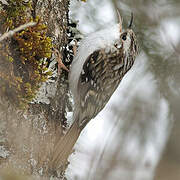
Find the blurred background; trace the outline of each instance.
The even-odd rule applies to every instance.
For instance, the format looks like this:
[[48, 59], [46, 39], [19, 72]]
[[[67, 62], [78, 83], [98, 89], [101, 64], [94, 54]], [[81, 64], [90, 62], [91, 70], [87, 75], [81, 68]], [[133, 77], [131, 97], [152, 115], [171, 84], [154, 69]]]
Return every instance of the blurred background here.
[[70, 157], [71, 164], [68, 169], [67, 176], [68, 179], [97, 180], [105, 179], [122, 180], [176, 180], [180, 179], [180, 142], [179, 138], [180, 132], [180, 124], [179, 120], [180, 114], [180, 1], [178, 0], [118, 0], [87, 0], [87, 2], [75, 1], [71, 1], [70, 14], [71, 19], [78, 20], [79, 24], [78, 29], [85, 35], [93, 32], [99, 29], [108, 27], [117, 22], [117, 16], [116, 9], [119, 9], [120, 13], [123, 18], [123, 24], [125, 29], [130, 20], [131, 12], [134, 14], [134, 23], [133, 28], [137, 36], [141, 50], [134, 66], [124, 78], [104, 110], [100, 112], [98, 116], [90, 122], [83, 132], [76, 146], [77, 152]]

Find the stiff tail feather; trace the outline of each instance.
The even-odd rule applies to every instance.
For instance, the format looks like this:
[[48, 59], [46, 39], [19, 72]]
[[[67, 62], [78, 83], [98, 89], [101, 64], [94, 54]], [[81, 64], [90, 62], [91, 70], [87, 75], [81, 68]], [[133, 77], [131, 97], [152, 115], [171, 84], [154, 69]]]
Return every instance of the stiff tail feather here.
[[54, 170], [54, 168], [56, 169], [62, 166], [66, 163], [69, 156], [72, 152], [73, 147], [75, 144], [81, 132], [81, 129], [80, 129], [77, 121], [76, 121], [72, 124], [71, 128], [68, 131], [58, 142], [55, 146], [54, 152], [53, 152], [52, 156], [51, 165]]

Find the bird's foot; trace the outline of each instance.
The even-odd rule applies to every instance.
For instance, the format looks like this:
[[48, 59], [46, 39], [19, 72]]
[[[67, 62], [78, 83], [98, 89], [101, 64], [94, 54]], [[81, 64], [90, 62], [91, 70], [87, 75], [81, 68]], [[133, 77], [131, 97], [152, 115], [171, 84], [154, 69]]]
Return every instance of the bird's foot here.
[[63, 69], [68, 72], [69, 72], [68, 68], [64, 65], [62, 61], [62, 57], [60, 53], [57, 49], [54, 49], [54, 54], [55, 52], [56, 59], [58, 63], [58, 75], [60, 75], [61, 71], [61, 69]]

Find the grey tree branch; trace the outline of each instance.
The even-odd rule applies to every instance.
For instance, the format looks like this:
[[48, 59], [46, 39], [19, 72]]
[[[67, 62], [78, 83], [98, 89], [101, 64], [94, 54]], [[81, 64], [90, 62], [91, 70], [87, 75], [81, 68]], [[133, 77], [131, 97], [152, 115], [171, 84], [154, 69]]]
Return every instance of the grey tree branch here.
[[38, 23], [36, 22], [31, 22], [24, 24], [18, 27], [13, 30], [11, 30], [5, 33], [1, 36], [0, 37], [0, 41], [2, 41], [7, 38], [12, 36], [16, 33], [22, 30], [28, 28], [26, 27], [31, 27], [36, 25]]
[[8, 5], [8, 4], [6, 0], [0, 0], [1, 3], [7, 5]]

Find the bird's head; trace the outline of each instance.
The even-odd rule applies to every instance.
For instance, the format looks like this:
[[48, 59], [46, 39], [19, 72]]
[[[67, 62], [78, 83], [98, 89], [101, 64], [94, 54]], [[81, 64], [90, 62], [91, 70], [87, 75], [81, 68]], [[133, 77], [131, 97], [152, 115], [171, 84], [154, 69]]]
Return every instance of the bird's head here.
[[123, 30], [122, 26], [122, 22], [123, 22], [119, 12], [118, 13], [119, 22], [120, 30], [120, 37], [121, 47], [123, 48], [124, 52], [129, 53], [127, 54], [135, 55], [135, 57], [138, 53], [139, 47], [138, 49], [137, 39], [135, 34], [133, 30], [132, 31], [133, 17], [133, 13], [131, 13], [131, 19], [129, 25], [127, 29]]

